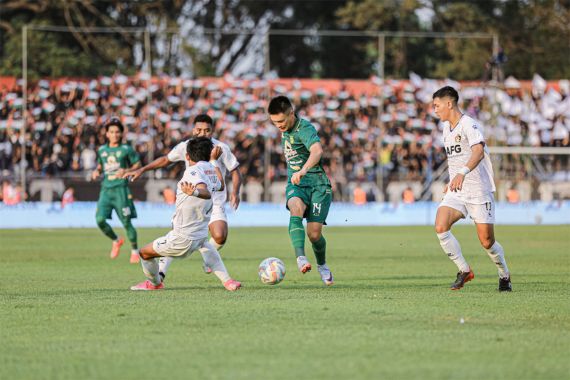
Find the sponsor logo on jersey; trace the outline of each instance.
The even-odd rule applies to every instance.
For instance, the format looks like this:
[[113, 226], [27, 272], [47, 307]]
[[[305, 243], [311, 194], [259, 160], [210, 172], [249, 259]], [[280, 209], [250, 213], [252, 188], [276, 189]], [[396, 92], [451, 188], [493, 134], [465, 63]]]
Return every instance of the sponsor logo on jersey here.
[[100, 155], [103, 157], [107, 157], [108, 153], [106, 152], [104, 152]]
[[457, 154], [461, 153], [461, 146], [459, 145], [455, 145], [451, 146], [445, 147], [447, 156], [452, 156], [454, 153]]
[[116, 154], [117, 158], [119, 158], [120, 157], [122, 152], [121, 151], [117, 151]]
[[291, 135], [289, 141], [290, 139], [290, 143], [293, 144], [294, 142], [294, 136]]
[[291, 144], [289, 141], [285, 140], [284, 143], [284, 154], [287, 161], [290, 162], [291, 160], [292, 159], [298, 155], [297, 151], [293, 149], [292, 148]]
[[455, 142], [460, 143], [461, 141], [461, 136], [459, 135], [458, 134], [455, 138]]

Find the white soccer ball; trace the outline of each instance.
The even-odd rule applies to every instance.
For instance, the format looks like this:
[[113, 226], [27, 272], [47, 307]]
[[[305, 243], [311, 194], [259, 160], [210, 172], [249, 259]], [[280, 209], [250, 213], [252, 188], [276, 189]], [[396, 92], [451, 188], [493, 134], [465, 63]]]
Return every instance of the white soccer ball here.
[[274, 257], [270, 257], [262, 261], [259, 267], [258, 274], [260, 279], [262, 283], [270, 285], [274, 285], [280, 283], [284, 279], [286, 271], [284, 263], [279, 259]]

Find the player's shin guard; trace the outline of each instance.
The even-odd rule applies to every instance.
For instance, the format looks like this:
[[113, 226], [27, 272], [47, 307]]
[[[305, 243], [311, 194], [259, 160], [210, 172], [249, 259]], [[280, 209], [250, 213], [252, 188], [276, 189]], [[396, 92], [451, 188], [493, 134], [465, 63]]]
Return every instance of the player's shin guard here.
[[159, 273], [161, 273], [165, 276], [171, 264], [174, 259], [171, 257], [160, 257], [159, 260]]
[[488, 254], [491, 259], [495, 264], [498, 270], [499, 277], [504, 279], [509, 278], [509, 271], [505, 260], [503, 247], [496, 241], [490, 248], [486, 250]]
[[462, 255], [460, 244], [451, 232], [452, 231], [445, 231], [447, 232], [437, 234], [441, 246], [443, 250], [447, 255], [455, 264], [458, 268], [460, 272], [469, 272], [470, 268], [466, 261]]
[[326, 242], [325, 237], [321, 235], [320, 239], [315, 242], [312, 243], [312, 246], [317, 262], [318, 265], [325, 265], [326, 261]]
[[96, 221], [99, 228], [103, 233], [113, 241], [117, 240], [117, 236], [114, 232], [111, 226], [107, 223], [105, 218], [101, 218], [97, 217]]
[[155, 285], [159, 285], [162, 281], [159, 275], [159, 267], [157, 258], [153, 258], [148, 260], [142, 259], [140, 260], [143, 271], [148, 280]]
[[218, 252], [223, 248], [224, 244], [219, 244], [215, 241], [213, 237], [209, 239], [209, 243], [212, 244], [212, 245]]
[[297, 257], [305, 255], [304, 251], [305, 237], [305, 231], [302, 220], [302, 217], [292, 216], [291, 215], [289, 225], [289, 234], [295, 253]]
[[202, 248], [199, 249], [202, 256], [205, 264], [212, 269], [213, 273], [219, 278], [222, 283], [224, 283], [231, 279], [231, 278], [218, 252], [209, 242], [205, 242]]

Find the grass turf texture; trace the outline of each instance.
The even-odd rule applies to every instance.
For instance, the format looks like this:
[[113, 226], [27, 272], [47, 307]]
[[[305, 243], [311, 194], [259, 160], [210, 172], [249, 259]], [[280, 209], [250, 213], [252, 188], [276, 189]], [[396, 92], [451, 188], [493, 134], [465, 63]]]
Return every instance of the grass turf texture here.
[[[454, 230], [477, 277], [462, 290], [454, 293], [447, 288], [455, 277], [455, 267], [442, 252], [431, 227], [350, 228], [325, 228], [330, 263], [337, 285], [325, 289], [316, 270], [304, 276], [297, 272], [286, 228], [232, 229], [228, 243], [222, 253], [230, 273], [245, 284], [239, 293], [226, 292], [214, 276], [202, 274], [200, 254], [173, 264], [167, 279], [167, 290], [159, 292], [131, 292], [128, 287], [144, 279], [139, 265], [128, 265], [129, 250], [125, 244], [117, 261], [108, 259], [110, 243], [98, 230], [5, 230], [0, 232], [1, 269], [0, 296], [0, 379], [89, 379], [131, 379], [150, 378], [173, 379], [318, 379], [411, 378], [434, 379], [563, 379], [570, 373], [568, 354], [570, 348], [569, 227], [497, 227], [497, 236], [506, 250], [508, 263], [513, 273], [514, 293], [498, 294], [496, 269], [479, 245], [472, 226], [458, 226]], [[274, 287], [261, 284], [257, 277], [257, 267], [262, 259], [273, 255], [284, 260], [288, 270], [284, 282]], [[158, 229], [139, 229], [140, 243], [146, 243], [166, 232]]]

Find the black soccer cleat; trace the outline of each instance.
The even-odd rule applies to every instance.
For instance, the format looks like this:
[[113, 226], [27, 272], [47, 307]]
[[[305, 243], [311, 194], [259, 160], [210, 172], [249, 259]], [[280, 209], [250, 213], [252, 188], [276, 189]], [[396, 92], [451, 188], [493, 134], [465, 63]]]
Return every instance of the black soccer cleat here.
[[475, 278], [474, 273], [471, 269], [469, 272], [459, 272], [457, 273], [457, 277], [455, 281], [451, 286], [450, 290], [458, 290], [464, 287], [465, 284]]
[[512, 291], [512, 287], [511, 283], [510, 276], [508, 278], [502, 279], [504, 278], [499, 278], [499, 282], [498, 291], [501, 292], [510, 292]]

